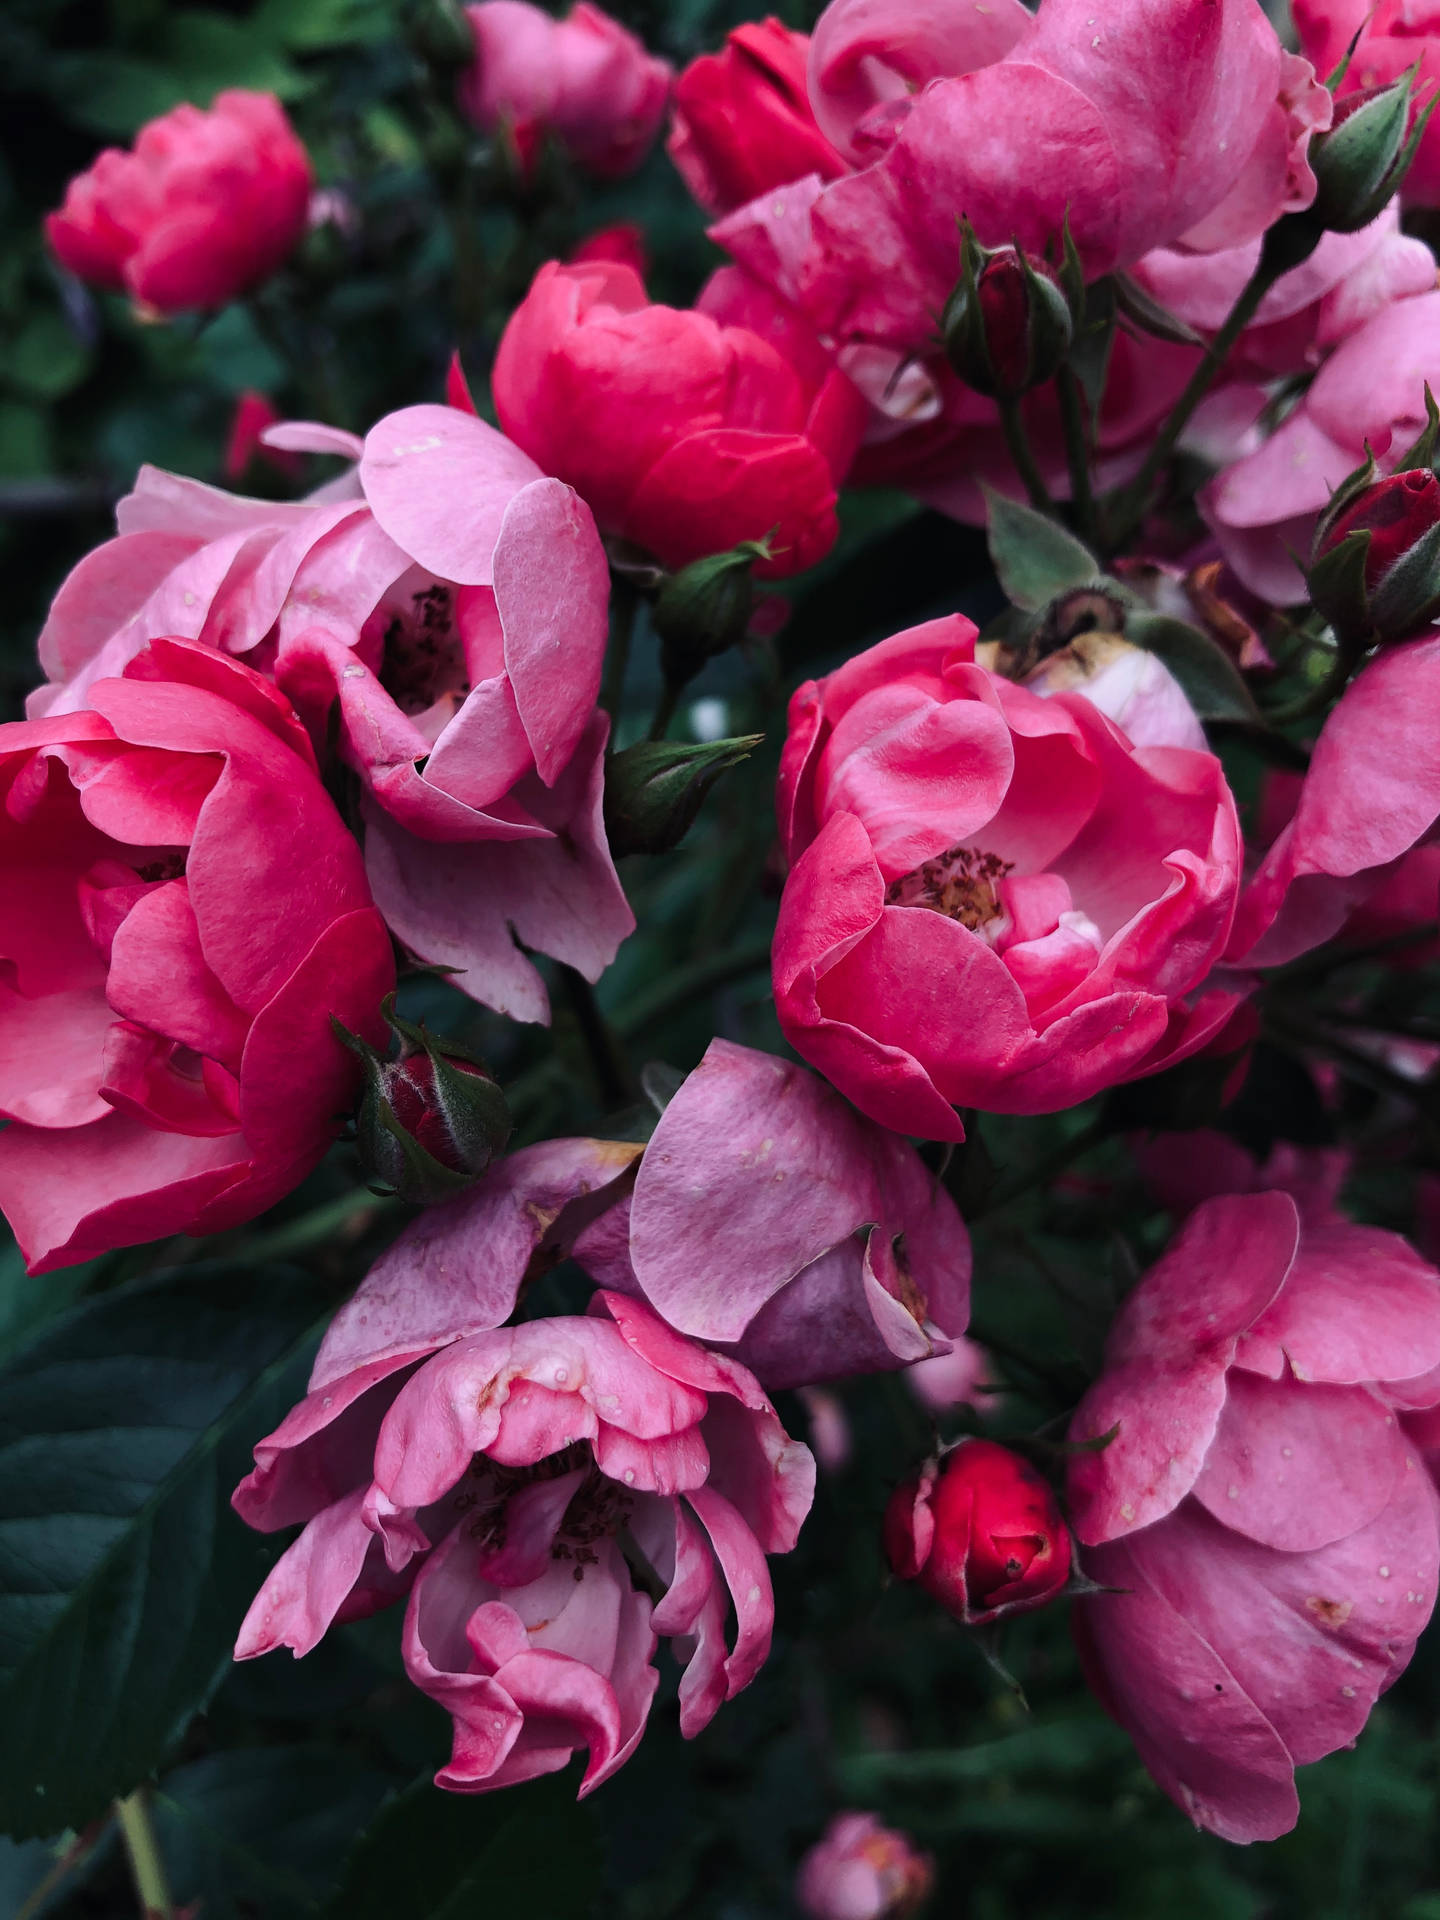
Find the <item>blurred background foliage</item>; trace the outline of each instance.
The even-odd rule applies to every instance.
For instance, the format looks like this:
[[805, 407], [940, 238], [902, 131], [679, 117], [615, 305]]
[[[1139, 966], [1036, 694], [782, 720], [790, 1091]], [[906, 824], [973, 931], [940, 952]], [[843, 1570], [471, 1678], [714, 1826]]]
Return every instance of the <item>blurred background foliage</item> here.
[[[515, 1906], [539, 1920], [594, 1914], [621, 1920], [784, 1920], [797, 1858], [841, 1806], [873, 1807], [937, 1856], [935, 1912], [961, 1920], [1171, 1914], [1210, 1920], [1440, 1920], [1440, 1637], [1432, 1635], [1356, 1750], [1303, 1772], [1301, 1827], [1277, 1845], [1241, 1851], [1190, 1831], [1083, 1689], [1061, 1609], [1014, 1625], [1002, 1653], [1025, 1701], [923, 1596], [885, 1582], [877, 1529], [888, 1492], [931, 1443], [931, 1422], [898, 1379], [843, 1387], [850, 1462], [826, 1476], [797, 1553], [776, 1564], [778, 1639], [765, 1672], [693, 1746], [679, 1740], [671, 1671], [637, 1756], [583, 1808], [572, 1801], [576, 1775], [477, 1801], [440, 1795], [423, 1782], [446, 1753], [446, 1718], [402, 1681], [393, 1614], [334, 1632], [310, 1658], [231, 1668], [225, 1649], [276, 1548], [230, 1522], [225, 1500], [245, 1454], [301, 1380], [320, 1325], [404, 1215], [366, 1192], [346, 1147], [266, 1220], [213, 1242], [141, 1249], [33, 1281], [0, 1249], [0, 1564], [54, 1567], [43, 1620], [0, 1609], [0, 1794], [15, 1841], [0, 1841], [0, 1915], [78, 1919], [136, 1912], [108, 1797], [155, 1769], [154, 1819], [176, 1897], [210, 1920], [456, 1916]], [[718, 259], [662, 151], [631, 181], [596, 189], [548, 157], [530, 186], [457, 125], [406, 37], [411, 19], [395, 0], [279, 0], [201, 8], [143, 0], [6, 0], [0, 23], [0, 701], [10, 718], [37, 677], [33, 643], [68, 566], [109, 532], [114, 503], [146, 460], [218, 482], [237, 397], [258, 388], [289, 413], [362, 429], [387, 408], [438, 397], [457, 342], [484, 410], [485, 367], [505, 317], [541, 261], [618, 218], [644, 226], [656, 296], [684, 303]], [[607, 1075], [585, 1043], [587, 1008], [558, 997], [552, 1034], [487, 1017], [435, 979], [409, 984], [410, 1010], [479, 1045], [508, 1085], [521, 1139], [592, 1130], [631, 1137], [653, 1123], [637, 1082], [645, 1062], [688, 1071], [714, 1034], [779, 1051], [766, 964], [776, 896], [770, 792], [789, 688], [888, 631], [957, 606], [983, 619], [1000, 604], [980, 537], [887, 494], [848, 499], [843, 540], [821, 569], [788, 587], [789, 620], [701, 676], [681, 720], [696, 737], [764, 732], [766, 747], [721, 783], [682, 849], [624, 872], [640, 926], [599, 990], [621, 1050]], [[1083, 1386], [1117, 1296], [1166, 1234], [1123, 1142], [1138, 1128], [1213, 1121], [1216, 1090], [1176, 1074], [1096, 1109], [1039, 1121], [987, 1119], [946, 1175], [977, 1222], [976, 1326], [1009, 1390], [991, 1424], [1000, 1435], [1052, 1430]], [[156, 326], [59, 274], [42, 248], [39, 220], [98, 149], [175, 104], [234, 85], [273, 89], [287, 103], [335, 210], [274, 285], [215, 316]], [[1276, 1139], [1323, 1143], [1339, 1121], [1366, 1147], [1349, 1197], [1362, 1216], [1410, 1229], [1415, 1155], [1434, 1166], [1436, 1114], [1372, 1063], [1343, 1061], [1336, 1108], [1291, 1053], [1265, 1041], [1227, 1127], [1261, 1156]], [[1372, 1022], [1440, 1027], [1432, 975], [1361, 962], [1284, 988], [1291, 1030], [1320, 986]], [[611, 9], [679, 64], [714, 45], [748, 10], [730, 0], [633, 0]], [[114, 1478], [101, 1526], [46, 1511], [39, 1463], [92, 1448]], [[642, 734], [660, 688], [655, 646], [642, 623], [619, 732]], [[561, 1268], [530, 1295], [527, 1313], [563, 1311], [584, 1297], [581, 1276]], [[783, 1395], [787, 1426], [806, 1432], [807, 1409]], [[787, 23], [808, 26], [813, 8], [790, 0]], [[101, 1418], [94, 1369], [111, 1363]], [[1228, 745], [1238, 785], [1248, 748]]]

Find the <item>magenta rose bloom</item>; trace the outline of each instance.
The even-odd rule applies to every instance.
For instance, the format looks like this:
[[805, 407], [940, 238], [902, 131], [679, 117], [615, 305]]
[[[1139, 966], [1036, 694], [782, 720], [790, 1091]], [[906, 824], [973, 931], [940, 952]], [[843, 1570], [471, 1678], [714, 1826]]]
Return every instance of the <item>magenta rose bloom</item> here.
[[692, 311], [651, 304], [632, 270], [602, 262], [572, 265], [544, 265], [502, 336], [492, 378], [497, 413], [507, 434], [544, 469], [577, 488], [604, 530], [637, 543], [669, 568], [770, 535], [775, 556], [756, 570], [771, 577], [792, 574], [822, 558], [837, 537], [836, 498], [863, 431], [865, 404], [804, 323], [758, 285], [730, 272], [715, 275]]
[[919, 1910], [933, 1887], [933, 1865], [929, 1856], [919, 1852], [907, 1834], [883, 1826], [874, 1814], [850, 1811], [837, 1816], [801, 1862], [794, 1889], [798, 1905], [809, 1920], [904, 1920]]
[[414, 406], [382, 418], [364, 439], [310, 423], [268, 429], [267, 446], [349, 456], [359, 465], [303, 502], [247, 499], [147, 467], [117, 513], [119, 535], [82, 560], [61, 587], [38, 643], [48, 681], [28, 701], [32, 717], [83, 707], [95, 677], [117, 672], [152, 635], [180, 633], [250, 660], [288, 694], [320, 745], [330, 739], [330, 710], [338, 707], [337, 745], [364, 785], [365, 860], [374, 896], [390, 927], [421, 959], [451, 967], [462, 990], [518, 1019], [548, 1018], [546, 988], [517, 941], [598, 977], [634, 924], [607, 850], [602, 815], [606, 720], [595, 708], [607, 631], [610, 576], [588, 508], [492, 428], [456, 407]]
[[1083, 696], [1065, 691], [1043, 698], [975, 665], [973, 624], [955, 615], [894, 636], [793, 696], [779, 785], [780, 835], [793, 865], [781, 901], [773, 964], [777, 1012], [788, 1040], [865, 1113], [900, 1132], [954, 1140], [964, 1137], [956, 1106], [1018, 1113], [1054, 1111], [1182, 1058], [1210, 1039], [1236, 1004], [1230, 993], [1210, 992], [1187, 1004], [1221, 954], [1233, 919], [1242, 851], [1234, 803], [1214, 755], [1180, 747], [1137, 748]]
[[378, 1039], [381, 1001], [395, 983], [391, 944], [369, 895], [360, 853], [320, 781], [308, 737], [281, 694], [242, 664], [185, 640], [155, 640], [116, 678], [92, 685], [86, 710], [0, 727], [0, 1116], [0, 1202], [33, 1272], [166, 1235], [216, 1233], [249, 1219], [288, 1192], [323, 1156], [356, 1090], [359, 1068], [331, 1031], [331, 1018]]
[[374, 1344], [383, 1318], [396, 1352], [430, 1344], [463, 1302], [463, 1332], [497, 1326], [511, 1313], [528, 1260], [538, 1244], [567, 1253], [601, 1288], [646, 1300], [678, 1331], [739, 1360], [771, 1390], [906, 1366], [952, 1348], [968, 1319], [971, 1258], [968, 1234], [951, 1199], [909, 1143], [859, 1117], [831, 1088], [795, 1064], [717, 1039], [668, 1104], [649, 1144], [569, 1139], [511, 1154], [471, 1190], [431, 1208], [404, 1230], [372, 1271], [354, 1304]]
[[46, 237], [60, 263], [88, 282], [128, 292], [136, 301], [163, 314], [220, 307], [269, 277], [285, 261], [304, 231], [313, 180], [309, 161], [278, 100], [266, 92], [221, 91], [208, 111], [184, 103], [141, 128], [132, 153], [109, 148], [68, 187], [63, 207], [46, 218]]
[[1237, 1842], [1271, 1838], [1290, 1829], [1298, 1813], [1293, 1769], [1354, 1742], [1379, 1694], [1401, 1673], [1432, 1610], [1440, 1568], [1440, 1502], [1402, 1421], [1406, 1411], [1440, 1403], [1440, 1276], [1394, 1234], [1345, 1224], [1302, 1227], [1292, 1198], [1273, 1191], [1205, 1201], [1125, 1304], [1108, 1340], [1105, 1370], [1075, 1414], [1070, 1439], [1109, 1444], [1074, 1456], [1069, 1472], [1072, 1516], [1088, 1576], [1109, 1589], [1079, 1602], [1076, 1635], [1099, 1698], [1130, 1733], [1154, 1778], [1199, 1825]]
[[1066, 223], [1090, 276], [1130, 266], [1152, 248], [1179, 243], [1204, 252], [1257, 238], [1282, 212], [1310, 205], [1316, 186], [1306, 158], [1311, 131], [1328, 126], [1332, 103], [1305, 60], [1286, 54], [1255, 0], [1112, 0], [1100, 15], [1089, 0], [1046, 0], [1033, 17], [1021, 4], [951, 9], [837, 0], [815, 26], [809, 96], [821, 130], [859, 169], [827, 184], [814, 175], [781, 194], [766, 194], [719, 224], [713, 234], [742, 264], [776, 284], [782, 264], [794, 297], [821, 332], [839, 341], [878, 341], [903, 351], [925, 350], [957, 274], [955, 218], [964, 212], [984, 245], [1020, 244], [1036, 256], [1056, 257]]
[[805, 89], [810, 40], [772, 16], [733, 29], [720, 53], [698, 57], [676, 81], [674, 119], [666, 149], [694, 197], [710, 213], [726, 213], [768, 190], [812, 173], [828, 180], [849, 171], [848, 163], [819, 129]]
[[242, 1626], [236, 1654], [244, 1659], [283, 1645], [309, 1652], [334, 1620], [357, 1618], [408, 1594], [403, 1640], [408, 1675], [454, 1717], [454, 1751], [437, 1784], [463, 1791], [486, 1791], [562, 1768], [578, 1747], [589, 1750], [582, 1794], [606, 1779], [635, 1749], [659, 1678], [651, 1662], [660, 1636], [670, 1639], [681, 1663], [680, 1728], [689, 1738], [757, 1674], [769, 1651], [774, 1605], [765, 1554], [790, 1550], [812, 1501], [815, 1466], [806, 1447], [789, 1439], [759, 1385], [745, 1368], [675, 1334], [642, 1302], [599, 1292], [588, 1315], [486, 1328], [492, 1313], [506, 1313], [540, 1232], [535, 1201], [548, 1185], [612, 1181], [633, 1149], [553, 1141], [516, 1157], [490, 1194], [488, 1258], [469, 1297], [451, 1263], [395, 1294], [393, 1261], [373, 1275], [335, 1322], [318, 1355], [308, 1397], [256, 1451], [256, 1468], [234, 1495], [241, 1516], [262, 1530], [307, 1523], [268, 1578]]
[[475, 37], [475, 61], [461, 81], [457, 98], [462, 111], [481, 130], [503, 133], [509, 139], [523, 172], [532, 170], [544, 137], [551, 134], [581, 166], [602, 177], [622, 177], [638, 168], [656, 137], [668, 103], [672, 78], [670, 64], [648, 53], [639, 39], [600, 9], [582, 0], [560, 21], [525, 0], [483, 0], [464, 9]]

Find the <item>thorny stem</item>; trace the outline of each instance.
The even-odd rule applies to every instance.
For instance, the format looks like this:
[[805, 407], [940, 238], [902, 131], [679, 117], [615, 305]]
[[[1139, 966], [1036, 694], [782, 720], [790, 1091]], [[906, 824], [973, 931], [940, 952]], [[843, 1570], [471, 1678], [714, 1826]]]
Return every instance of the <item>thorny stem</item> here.
[[979, 1208], [979, 1213], [990, 1214], [1032, 1191], [1044, 1186], [1108, 1137], [1109, 1129], [1107, 1118], [1103, 1112], [1094, 1117], [1081, 1131], [1062, 1143], [1013, 1182], [995, 1187]]
[[1080, 384], [1071, 367], [1067, 364], [1061, 367], [1057, 376], [1057, 385], [1077, 529], [1083, 541], [1095, 551], [1100, 544], [1096, 507], [1090, 473], [1090, 452]]
[[146, 1789], [142, 1787], [115, 1801], [115, 1812], [130, 1863], [131, 1875], [144, 1920], [173, 1920], [174, 1911], [165, 1871], [151, 1820]]
[[1055, 507], [1034, 458], [1017, 399], [999, 399], [997, 405], [1010, 457], [1025, 487], [1032, 506], [1039, 511], [1055, 517]]

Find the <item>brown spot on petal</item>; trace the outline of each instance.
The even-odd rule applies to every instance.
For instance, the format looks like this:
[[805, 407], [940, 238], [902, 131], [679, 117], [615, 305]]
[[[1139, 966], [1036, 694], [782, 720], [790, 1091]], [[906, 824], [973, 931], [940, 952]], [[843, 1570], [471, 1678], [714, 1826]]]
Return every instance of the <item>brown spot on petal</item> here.
[[1353, 1602], [1327, 1599], [1319, 1596], [1309, 1596], [1305, 1603], [1306, 1610], [1324, 1627], [1331, 1630], [1337, 1630], [1345, 1624], [1353, 1610]]

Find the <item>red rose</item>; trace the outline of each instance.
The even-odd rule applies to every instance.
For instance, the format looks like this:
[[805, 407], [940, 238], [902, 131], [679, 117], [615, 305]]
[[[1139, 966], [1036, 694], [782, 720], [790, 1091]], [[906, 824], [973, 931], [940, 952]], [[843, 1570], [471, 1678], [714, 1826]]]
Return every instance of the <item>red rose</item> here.
[[62, 208], [46, 218], [46, 237], [60, 262], [87, 282], [128, 291], [134, 299], [166, 315], [190, 308], [216, 309], [271, 275], [288, 256], [304, 230], [313, 178], [308, 158], [278, 101], [270, 94], [231, 89], [218, 95], [209, 112], [185, 103], [143, 127], [131, 152], [106, 148], [88, 171], [71, 181]]
[[928, 1462], [918, 1479], [901, 1484], [892, 1497], [884, 1520], [885, 1549], [898, 1576], [914, 1581], [966, 1625], [982, 1624], [1014, 1612], [1031, 1610], [1052, 1600], [1068, 1583], [1071, 1559], [1071, 1540], [1054, 1493], [1040, 1473], [1017, 1454], [987, 1439], [964, 1440], [936, 1461]]
[[573, 265], [545, 264], [505, 331], [493, 371], [493, 392], [503, 431], [541, 466], [579, 491], [604, 530], [636, 542], [670, 568], [771, 534], [775, 559], [756, 570], [773, 578], [795, 572], [820, 559], [836, 538], [835, 493], [854, 455], [864, 419], [864, 403], [797, 316], [731, 269], [715, 276], [695, 311], [650, 304], [634, 271], [603, 262]]
[[675, 114], [667, 150], [694, 197], [709, 212], [725, 214], [773, 188], [814, 173], [827, 181], [849, 171], [849, 165], [816, 124], [806, 91], [806, 69], [810, 40], [771, 17], [759, 22], [748, 22], [730, 33], [723, 51], [697, 59], [682, 73], [675, 86]]

